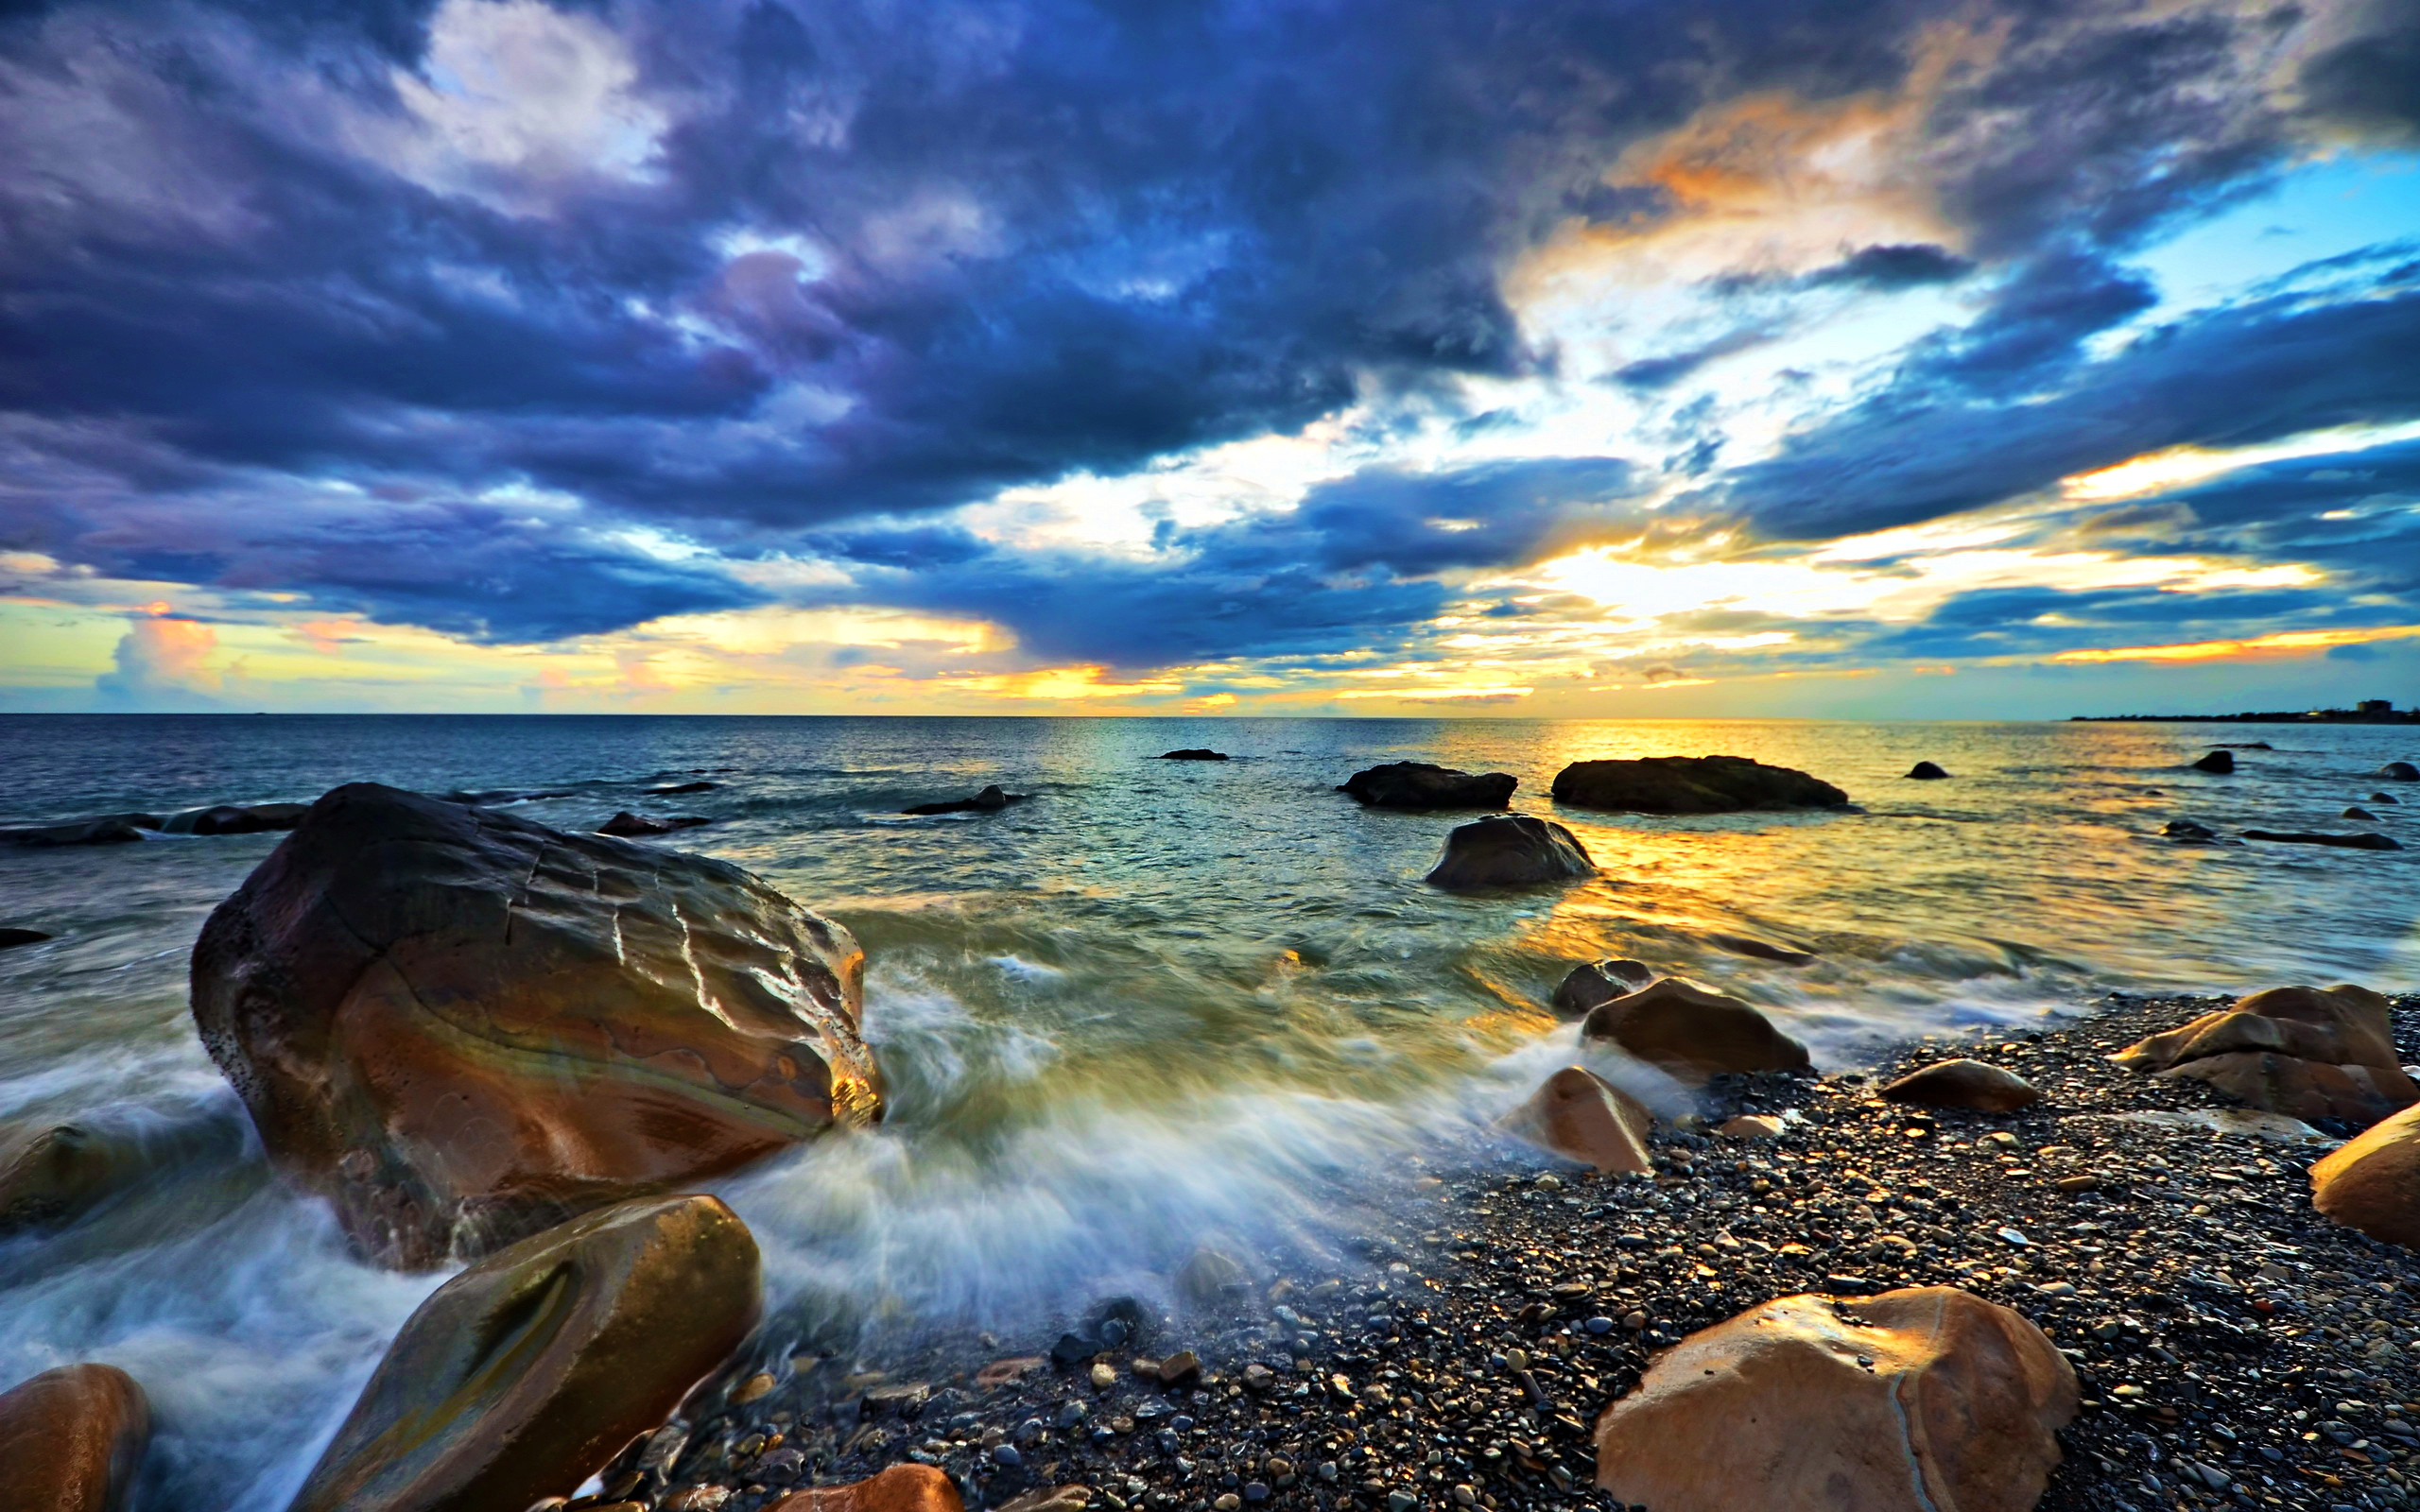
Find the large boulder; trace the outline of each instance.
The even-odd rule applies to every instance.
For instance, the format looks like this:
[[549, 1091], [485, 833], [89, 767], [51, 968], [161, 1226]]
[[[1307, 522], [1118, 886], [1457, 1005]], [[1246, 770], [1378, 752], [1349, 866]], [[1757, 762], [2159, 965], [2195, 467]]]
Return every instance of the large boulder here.
[[2042, 1332], [2016, 1313], [1955, 1288], [1929, 1285], [1851, 1300], [1816, 1296], [1785, 1297], [1691, 1335], [1658, 1358], [1634, 1391], [1605, 1410], [1597, 1426], [1598, 1486], [1624, 1503], [1644, 1503], [1661, 1512], [2022, 1512], [2035, 1504], [2062, 1456], [2055, 1435], [2078, 1411], [2079, 1389], [2071, 1366]]
[[743, 1343], [760, 1314], [759, 1255], [746, 1226], [716, 1198], [695, 1195], [639, 1199], [596, 1211], [508, 1246], [447, 1280], [409, 1317], [294, 1501], [290, 1512], [436, 1512], [440, 1509], [524, 1508], [548, 1496], [567, 1496], [641, 1435], [656, 1427]]
[[1419, 811], [1457, 809], [1502, 809], [1508, 804], [1519, 780], [1502, 772], [1476, 774], [1426, 763], [1397, 762], [1358, 771], [1338, 788], [1366, 806]]
[[879, 1110], [879, 1079], [857, 1030], [862, 954], [850, 936], [735, 867], [603, 836], [562, 833], [515, 816], [366, 783], [333, 790], [204, 924], [192, 961], [192, 1010], [204, 1045], [243, 1098], [272, 1159], [298, 1182], [329, 1197], [356, 1245], [386, 1263], [419, 1267], [482, 1251], [603, 1203], [693, 1183]]
[[[942, 1469], [920, 1464], [896, 1464], [868, 1479], [840, 1486], [813, 1487], [793, 1492], [773, 1505], [772, 1512], [962, 1512], [963, 1503], [956, 1485]], [[1085, 1503], [1081, 1497], [1063, 1499], [1059, 1504], [1078, 1508]]]
[[1602, 1004], [1642, 988], [1655, 980], [1654, 971], [1641, 961], [1609, 958], [1575, 966], [1564, 977], [1551, 997], [1552, 1007], [1564, 1018], [1581, 1018]]
[[2043, 1094], [2024, 1078], [2003, 1068], [1970, 1058], [1952, 1058], [1927, 1065], [1883, 1087], [1880, 1095], [1887, 1100], [1909, 1105], [1995, 1113], [2012, 1113], [2040, 1101]]
[[1582, 1022], [1582, 1039], [1609, 1041], [1690, 1084], [1702, 1084], [1715, 1074], [1804, 1070], [1812, 1064], [1805, 1046], [1773, 1025], [1761, 1011], [1742, 1000], [1718, 993], [1683, 979], [1668, 977], [1594, 1008]]
[[1848, 803], [1846, 793], [1804, 772], [1729, 755], [1582, 761], [1566, 766], [1555, 778], [1551, 795], [1557, 802], [1593, 809], [1683, 815], [1804, 807], [1837, 807]]
[[1645, 1141], [1652, 1126], [1652, 1115], [1634, 1098], [1582, 1066], [1569, 1066], [1551, 1074], [1528, 1100], [1499, 1120], [1499, 1126], [1530, 1143], [1602, 1172], [1646, 1173], [1654, 1168]]
[[106, 1365], [84, 1364], [45, 1371], [0, 1395], [0, 1507], [26, 1512], [115, 1512], [124, 1505], [152, 1432], [147, 1400], [140, 1386], [123, 1371]]
[[2420, 1099], [2420, 1091], [2402, 1071], [2391, 1032], [2387, 999], [2358, 986], [2344, 985], [2324, 989], [2302, 986], [2268, 989], [2243, 998], [2225, 1010], [2204, 1014], [2175, 1029], [2146, 1038], [2110, 1057], [2118, 1063], [2140, 1072], [2203, 1081], [2252, 1107], [2302, 1119], [2327, 1117], [2369, 1124]]
[[2420, 1249], [2420, 1104], [2384, 1119], [2315, 1163], [2310, 1170], [2314, 1207], [2332, 1219], [2379, 1240]]
[[1573, 879], [1593, 874], [1594, 865], [1575, 836], [1563, 826], [1527, 815], [1502, 815], [1459, 826], [1449, 833], [1441, 859], [1425, 879], [1432, 885], [1450, 889], [1523, 885]]

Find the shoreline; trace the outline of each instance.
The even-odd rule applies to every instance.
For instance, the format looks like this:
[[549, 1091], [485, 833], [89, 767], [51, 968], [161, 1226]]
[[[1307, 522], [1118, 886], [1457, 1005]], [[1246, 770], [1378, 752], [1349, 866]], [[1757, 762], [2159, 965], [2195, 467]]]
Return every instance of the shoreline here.
[[[1542, 1154], [1514, 1175], [1483, 1148], [1426, 1161], [1357, 1240], [1367, 1265], [1325, 1271], [1296, 1257], [1236, 1256], [1243, 1277], [1192, 1287], [1194, 1300], [1119, 1349], [1055, 1369], [1047, 1336], [873, 1335], [854, 1354], [795, 1360], [704, 1387], [671, 1466], [632, 1482], [636, 1447], [574, 1508], [623, 1500], [670, 1512], [752, 1512], [798, 1488], [856, 1481], [906, 1459], [942, 1467], [976, 1507], [1095, 1505], [1207, 1512], [1252, 1506], [1344, 1511], [1614, 1504], [1593, 1487], [1595, 1420], [1666, 1345], [1776, 1296], [1953, 1283], [2030, 1316], [2071, 1359], [2084, 1400], [2041, 1512], [2118, 1512], [2173, 1506], [2382, 1507], [2420, 1505], [2420, 1483], [2402, 1469], [2420, 1449], [2420, 1337], [2411, 1328], [2410, 1258], [2312, 1210], [2304, 1169], [2331, 1146], [2168, 1127], [2112, 1115], [2231, 1108], [2204, 1085], [2140, 1076], [2100, 1057], [2229, 999], [2112, 996], [2050, 1027], [1988, 1042], [1935, 1039], [1901, 1045], [1863, 1074], [1723, 1078], [1707, 1090], [1703, 1126], [1654, 1130], [1655, 1177], [1603, 1177]], [[1913, 1109], [1872, 1098], [1871, 1090], [1961, 1045], [2033, 1081], [2045, 1101], [2012, 1116]], [[1784, 1135], [1752, 1143], [1706, 1131], [1739, 1111], [1784, 1115]], [[2394, 999], [2398, 1050], [2420, 1061], [2420, 994]], [[1199, 1373], [1170, 1385], [1139, 1369], [1183, 1350], [1199, 1359]], [[2097, 1190], [2063, 1192], [2053, 1182], [2089, 1174]]]

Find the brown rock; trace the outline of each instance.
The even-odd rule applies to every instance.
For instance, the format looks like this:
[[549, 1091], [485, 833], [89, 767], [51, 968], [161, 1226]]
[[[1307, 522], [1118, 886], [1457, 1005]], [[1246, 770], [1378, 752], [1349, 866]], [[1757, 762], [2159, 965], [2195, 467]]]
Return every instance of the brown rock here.
[[1592, 809], [1683, 815], [1801, 807], [1837, 807], [1849, 801], [1842, 790], [1802, 772], [1732, 755], [1580, 762], [1565, 766], [1553, 781], [1552, 796], [1556, 801]]
[[2314, 1207], [2333, 1220], [2377, 1239], [2410, 1247], [2420, 1247], [2420, 1104], [2387, 1117], [2312, 1165], [2310, 1172]]
[[1430, 885], [1449, 888], [1524, 885], [1589, 876], [1596, 868], [1584, 850], [1567, 828], [1529, 815], [1503, 815], [1461, 825], [1450, 832], [1441, 860], [1426, 878]]
[[856, 1030], [862, 955], [851, 936], [734, 867], [368, 783], [333, 790], [204, 925], [192, 960], [193, 1013], [205, 1046], [242, 1096], [273, 1160], [295, 1180], [330, 1197], [354, 1242], [383, 1262], [423, 1267], [483, 1250], [592, 1207], [718, 1175], [832, 1127], [878, 1116], [878, 1077]]
[[1521, 1138], [1602, 1172], [1649, 1172], [1654, 1168], [1645, 1141], [1652, 1125], [1652, 1115], [1631, 1096], [1582, 1067], [1571, 1065], [1551, 1074], [1526, 1102], [1506, 1115], [1498, 1125]]
[[1884, 1087], [1879, 1095], [1891, 1101], [1920, 1106], [1998, 1113], [2013, 1112], [2041, 1101], [2040, 1091], [2013, 1072], [1971, 1058], [1952, 1058], [1930, 1064]]
[[2200, 1080], [2251, 1107], [2300, 1119], [2335, 1118], [2367, 1125], [2420, 1100], [2420, 1089], [2401, 1069], [2333, 1064], [2278, 1055], [2248, 1052], [2208, 1057], [2189, 1061], [2159, 1074], [2168, 1077]]
[[1702, 1084], [1713, 1074], [1806, 1069], [1811, 1064], [1805, 1047], [1774, 1026], [1760, 1010], [1748, 1004], [1679, 978], [1663, 978], [1637, 991], [1599, 1005], [1582, 1022], [1582, 1039], [1607, 1040], [1692, 1084]]
[[546, 1496], [568, 1494], [639, 1435], [661, 1424], [697, 1383], [724, 1362], [753, 1328], [759, 1311], [759, 1262], [755, 1242], [735, 1215], [712, 1196], [637, 1199], [582, 1216], [500, 1250], [444, 1283], [409, 1317], [292, 1505], [289, 1512], [429, 1512], [441, 1508], [524, 1508]]
[[1717, 1134], [1727, 1138], [1759, 1140], [1779, 1138], [1787, 1126], [1782, 1119], [1773, 1115], [1741, 1114], [1730, 1119], [1717, 1128]]
[[1689, 1336], [1657, 1359], [1634, 1391], [1606, 1410], [1598, 1423], [1598, 1485], [1624, 1503], [1645, 1503], [1659, 1512], [2018, 1512], [2034, 1506], [2061, 1455], [2054, 1432], [2075, 1416], [2079, 1391], [2070, 1366], [2040, 1331], [2017, 1314], [1954, 1288], [1921, 1286], [1852, 1300], [1808, 1296], [1783, 1297]]
[[2269, 1052], [2332, 1064], [2392, 1068], [2399, 1065], [2390, 1030], [2390, 1005], [2383, 996], [2357, 986], [2342, 985], [2325, 989], [2298, 986], [2273, 988], [2246, 996], [2227, 1009], [2201, 1016], [2177, 1029], [2144, 1039], [2110, 1058], [2137, 1071], [2160, 1072], [2192, 1059], [2236, 1052]]
[[1634, 960], [1610, 958], [1575, 966], [1559, 985], [1551, 1000], [1555, 1012], [1566, 1018], [1582, 1017], [1599, 1005], [1646, 987], [1656, 978], [1652, 968]]
[[114, 1512], [123, 1506], [149, 1439], [151, 1428], [147, 1400], [140, 1386], [123, 1371], [106, 1365], [83, 1364], [43, 1372], [0, 1395], [0, 1507], [27, 1512]]
[[1001, 1504], [997, 1512], [1081, 1512], [1091, 1502], [1090, 1488], [1080, 1485], [1063, 1485], [1029, 1490]]
[[75, 1125], [31, 1125], [0, 1129], [0, 1235], [26, 1227], [60, 1222], [95, 1203], [128, 1180], [132, 1163], [129, 1152], [120, 1144]]
[[897, 1464], [869, 1479], [844, 1486], [818, 1487], [794, 1492], [774, 1504], [771, 1512], [963, 1512], [963, 1503], [954, 1484], [941, 1469], [918, 1464]]
[[1201, 1373], [1201, 1364], [1196, 1353], [1188, 1349], [1171, 1354], [1159, 1361], [1155, 1372], [1157, 1378], [1163, 1384], [1173, 1385], [1194, 1379]]

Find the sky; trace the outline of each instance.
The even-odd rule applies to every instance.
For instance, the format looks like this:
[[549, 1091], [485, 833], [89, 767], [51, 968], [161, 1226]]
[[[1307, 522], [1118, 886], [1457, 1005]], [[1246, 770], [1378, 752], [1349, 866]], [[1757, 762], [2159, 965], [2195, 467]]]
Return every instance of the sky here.
[[1076, 3], [1072, 0], [12, 0], [0, 14], [0, 712], [224, 710], [1975, 718], [2420, 703], [2420, 9], [2399, 0], [1523, 0]]

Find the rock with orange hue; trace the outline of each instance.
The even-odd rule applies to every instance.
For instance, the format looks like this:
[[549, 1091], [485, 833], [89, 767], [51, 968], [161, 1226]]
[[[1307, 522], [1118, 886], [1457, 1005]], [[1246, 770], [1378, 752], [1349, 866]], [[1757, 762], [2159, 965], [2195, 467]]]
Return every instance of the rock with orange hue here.
[[731, 865], [595, 834], [565, 833], [507, 813], [362, 783], [332, 790], [205, 924], [192, 957], [192, 1011], [204, 1044], [244, 1100], [273, 1160], [294, 1180], [329, 1197], [362, 1251], [385, 1263], [421, 1268], [480, 1252], [605, 1203], [698, 1182], [879, 1110], [877, 1073], [857, 1031], [862, 954], [848, 934]]
[[150, 1415], [145, 1392], [126, 1372], [106, 1365], [84, 1364], [45, 1371], [0, 1395], [0, 1507], [43, 1512], [114, 1512], [123, 1506], [151, 1434]]
[[656, 1427], [744, 1342], [760, 1314], [759, 1255], [746, 1226], [715, 1197], [673, 1196], [632, 1200], [580, 1217], [500, 1250], [446, 1281], [409, 1317], [292, 1504], [289, 1512], [431, 1512], [440, 1508], [527, 1508], [545, 1497], [568, 1495], [639, 1436]]
[[1656, 1359], [1634, 1391], [1607, 1409], [1597, 1424], [1598, 1485], [1624, 1503], [1645, 1503], [1659, 1512], [2021, 1512], [2034, 1505], [2062, 1455], [2054, 1433], [2076, 1415], [2079, 1390], [2071, 1367], [2042, 1332], [2017, 1314], [1953, 1287], [1910, 1288], [1855, 1299], [1802, 1296], [1780, 1298], [1689, 1336]]
[[1530, 815], [1499, 815], [1459, 826], [1449, 833], [1440, 862], [1425, 878], [1430, 885], [1451, 889], [1520, 885], [1576, 879], [1594, 873], [1594, 864], [1569, 829]]
[[1754, 1005], [1678, 978], [1667, 978], [1597, 1006], [1582, 1022], [1582, 1039], [1606, 1040], [1691, 1084], [1702, 1084], [1714, 1074], [1800, 1070], [1811, 1065], [1806, 1047], [1778, 1029]]
[[1881, 1090], [1880, 1095], [1890, 1101], [1919, 1106], [1996, 1113], [2012, 1113], [2042, 1100], [2039, 1090], [2011, 1071], [1971, 1058], [1954, 1058], [1933, 1063], [1894, 1081]]
[[948, 1475], [937, 1468], [913, 1463], [893, 1465], [869, 1479], [842, 1486], [817, 1487], [796, 1491], [772, 1505], [772, 1512], [964, 1512], [961, 1497]]
[[1778, 1138], [1785, 1132], [1787, 1125], [1781, 1118], [1772, 1115], [1742, 1114], [1731, 1118], [1717, 1128], [1717, 1134], [1728, 1138], [1749, 1140], [1765, 1140]]
[[2314, 1207], [2333, 1220], [2382, 1241], [2420, 1249], [2420, 1106], [2412, 1106], [2378, 1123], [2315, 1163], [2310, 1170]]
[[1551, 999], [1552, 1008], [1564, 1018], [1581, 1018], [1601, 1004], [1641, 988], [1655, 980], [1653, 969], [1636, 960], [1608, 958], [1573, 967], [1557, 988]]
[[1522, 1105], [1501, 1119], [1500, 1127], [1531, 1143], [1602, 1172], [1644, 1173], [1654, 1169], [1645, 1141], [1652, 1125], [1652, 1116], [1632, 1097], [1582, 1066], [1570, 1066], [1555, 1073]]
[[2401, 1069], [2393, 1040], [2386, 998], [2355, 985], [2324, 988], [2298, 986], [2269, 989], [2242, 998], [2227, 1009], [2202, 1016], [2178, 1028], [2147, 1038], [2110, 1057], [2132, 1069], [2205, 1082], [2255, 1108], [2300, 1118], [2339, 1118], [2368, 1124], [2420, 1100], [2420, 1090]]
[[1592, 809], [1681, 815], [1806, 807], [1842, 807], [1848, 801], [1845, 792], [1801, 771], [1729, 755], [1582, 761], [1566, 765], [1555, 778], [1550, 794], [1556, 802]]

